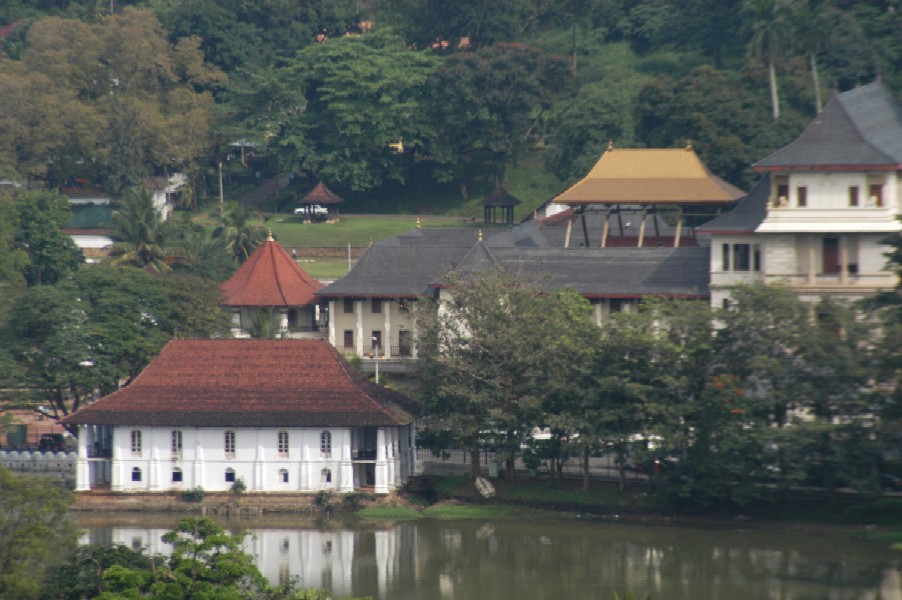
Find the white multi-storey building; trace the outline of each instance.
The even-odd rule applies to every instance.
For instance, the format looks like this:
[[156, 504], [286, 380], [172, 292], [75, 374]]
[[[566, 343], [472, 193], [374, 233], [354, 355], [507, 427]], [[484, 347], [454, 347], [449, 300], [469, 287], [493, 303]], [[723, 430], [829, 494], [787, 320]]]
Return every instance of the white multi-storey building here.
[[825, 295], [856, 299], [894, 288], [898, 281], [893, 271], [886, 267], [887, 238], [902, 231], [899, 216], [902, 212], [902, 108], [880, 81], [837, 95], [794, 142], [755, 164], [754, 169], [767, 175], [734, 211], [700, 228], [698, 232], [711, 234], [711, 281], [712, 303], [719, 306], [728, 301], [730, 285], [758, 282], [789, 284], [802, 299], [813, 300]]

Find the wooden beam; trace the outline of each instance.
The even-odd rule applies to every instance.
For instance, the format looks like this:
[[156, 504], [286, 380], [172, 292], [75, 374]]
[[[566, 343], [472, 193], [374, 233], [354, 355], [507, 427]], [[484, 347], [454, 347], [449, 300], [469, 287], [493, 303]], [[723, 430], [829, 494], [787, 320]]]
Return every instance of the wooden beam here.
[[610, 208], [606, 208], [602, 234], [601, 243], [601, 247], [606, 247], [606, 244], [609, 232], [609, 227], [610, 225], [609, 221], [610, 217]]
[[646, 207], [643, 207], [640, 225], [640, 229], [638, 241], [638, 247], [643, 247], [644, 238], [646, 225]]
[[674, 247], [679, 247], [680, 245], [681, 234], [682, 226], [682, 216], [680, 216], [677, 221], [676, 232], [674, 243]]

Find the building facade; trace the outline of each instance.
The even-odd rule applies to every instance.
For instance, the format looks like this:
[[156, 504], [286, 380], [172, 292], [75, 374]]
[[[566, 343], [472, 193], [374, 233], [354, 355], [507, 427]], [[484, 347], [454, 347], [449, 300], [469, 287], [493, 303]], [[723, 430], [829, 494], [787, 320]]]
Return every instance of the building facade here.
[[202, 488], [208, 491], [226, 491], [240, 480], [249, 492], [370, 491], [384, 494], [402, 485], [416, 471], [415, 413], [419, 406], [407, 397], [367, 381], [324, 341], [290, 340], [174, 340], [130, 385], [65, 418], [64, 424], [79, 426], [76, 491], [108, 486], [115, 492], [165, 492]]

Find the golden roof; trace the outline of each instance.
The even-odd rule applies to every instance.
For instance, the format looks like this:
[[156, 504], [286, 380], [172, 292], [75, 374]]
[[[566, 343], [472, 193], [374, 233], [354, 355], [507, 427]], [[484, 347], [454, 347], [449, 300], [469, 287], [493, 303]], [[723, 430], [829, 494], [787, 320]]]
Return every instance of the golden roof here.
[[690, 146], [678, 149], [616, 149], [609, 147], [586, 177], [555, 198], [554, 203], [573, 205], [596, 204], [709, 204], [732, 203], [746, 194], [710, 173]]

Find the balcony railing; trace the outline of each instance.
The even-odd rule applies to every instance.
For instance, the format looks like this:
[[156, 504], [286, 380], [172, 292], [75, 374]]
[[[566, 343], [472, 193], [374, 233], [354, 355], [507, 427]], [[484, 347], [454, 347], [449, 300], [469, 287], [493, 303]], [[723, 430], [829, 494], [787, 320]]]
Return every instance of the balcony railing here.
[[376, 460], [376, 449], [358, 449], [353, 452], [353, 460]]

